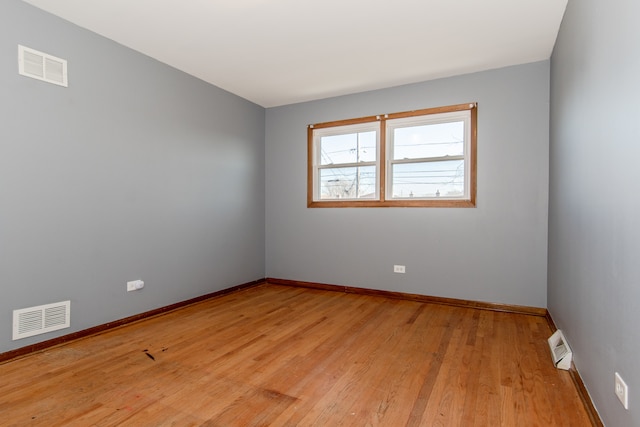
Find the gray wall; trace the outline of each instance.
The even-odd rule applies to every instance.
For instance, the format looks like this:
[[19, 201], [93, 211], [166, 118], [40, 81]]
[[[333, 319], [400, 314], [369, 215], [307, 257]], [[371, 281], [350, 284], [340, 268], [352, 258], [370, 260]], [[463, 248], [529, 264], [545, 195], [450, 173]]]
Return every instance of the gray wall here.
[[[264, 277], [264, 109], [126, 48], [16, 0], [0, 1], [0, 256], [0, 352], [5, 351]], [[72, 328], [18, 341], [11, 341], [12, 310], [71, 299]], [[17, 75], [17, 44], [25, 45], [69, 60], [69, 89], [62, 88]], [[147, 285], [142, 292], [126, 293], [125, 281], [141, 278]]]
[[[563, 329], [574, 351], [576, 364], [605, 423], [610, 426], [640, 426], [640, 242], [640, 200], [636, 194], [640, 178], [640, 169], [636, 163], [640, 156], [640, 53], [638, 42], [640, 34], [637, 18], [640, 14], [640, 2], [628, 0], [570, 0], [552, 58], [551, 99], [549, 250], [548, 306], [555, 322]], [[626, 412], [614, 394], [614, 371], [619, 372], [630, 387], [630, 410]]]
[[[266, 118], [266, 230], [267, 276], [271, 277], [502, 303], [546, 307], [548, 169], [549, 61], [341, 97], [267, 109]], [[477, 208], [365, 208], [307, 209], [306, 204], [306, 125], [313, 123], [462, 103], [478, 101], [478, 185]], [[406, 264], [406, 274], [393, 274], [393, 264]]]

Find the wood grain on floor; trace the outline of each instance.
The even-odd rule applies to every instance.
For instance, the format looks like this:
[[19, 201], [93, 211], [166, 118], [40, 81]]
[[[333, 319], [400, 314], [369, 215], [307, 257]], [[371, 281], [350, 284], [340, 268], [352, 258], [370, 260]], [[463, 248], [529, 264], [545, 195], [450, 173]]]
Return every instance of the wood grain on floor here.
[[18, 426], [384, 426], [590, 426], [590, 421], [568, 372], [553, 368], [546, 341], [551, 332], [544, 317], [464, 308], [370, 296], [265, 284], [210, 300], [0, 365], [0, 410], [2, 425]]

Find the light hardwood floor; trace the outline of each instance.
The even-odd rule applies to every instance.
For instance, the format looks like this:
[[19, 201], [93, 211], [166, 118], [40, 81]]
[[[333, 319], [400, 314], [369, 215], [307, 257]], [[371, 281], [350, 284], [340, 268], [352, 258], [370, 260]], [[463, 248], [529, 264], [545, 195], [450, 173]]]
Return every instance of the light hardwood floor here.
[[544, 318], [335, 292], [271, 285], [261, 285], [38, 353], [0, 365], [0, 425], [11, 426], [371, 426], [587, 426], [591, 424], [568, 372], [556, 370], [551, 362], [546, 341], [551, 332]]

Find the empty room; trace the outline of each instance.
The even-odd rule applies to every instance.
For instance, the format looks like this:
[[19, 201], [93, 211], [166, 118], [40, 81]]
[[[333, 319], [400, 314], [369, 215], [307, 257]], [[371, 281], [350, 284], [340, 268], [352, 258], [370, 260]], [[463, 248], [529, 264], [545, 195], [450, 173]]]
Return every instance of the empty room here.
[[640, 157], [640, 92], [639, 3], [628, 0], [420, 1], [178, 0], [3, 0], [0, 4], [0, 420], [2, 426], [640, 426], [638, 407], [640, 334], [640, 200], [634, 191], [640, 172], [631, 162]]

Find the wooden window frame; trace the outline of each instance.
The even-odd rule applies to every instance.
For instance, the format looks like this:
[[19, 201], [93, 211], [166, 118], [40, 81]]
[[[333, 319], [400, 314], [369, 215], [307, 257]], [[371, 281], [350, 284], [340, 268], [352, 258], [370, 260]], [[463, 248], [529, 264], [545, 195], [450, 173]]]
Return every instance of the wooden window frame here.
[[[411, 111], [321, 123], [308, 126], [307, 133], [308, 144], [307, 173], [307, 207], [312, 208], [379, 207], [444, 207], [471, 208], [476, 206], [477, 180], [477, 103], [462, 104]], [[465, 162], [469, 162], [468, 197], [457, 199], [387, 199], [386, 189], [388, 163], [387, 159], [386, 122], [393, 119], [441, 114], [462, 111], [470, 111], [470, 127], [468, 151], [464, 156]], [[377, 165], [378, 199], [320, 200], [314, 200], [314, 184], [316, 180], [317, 170], [315, 162], [315, 153], [314, 130], [357, 124], [379, 122], [378, 148]]]

